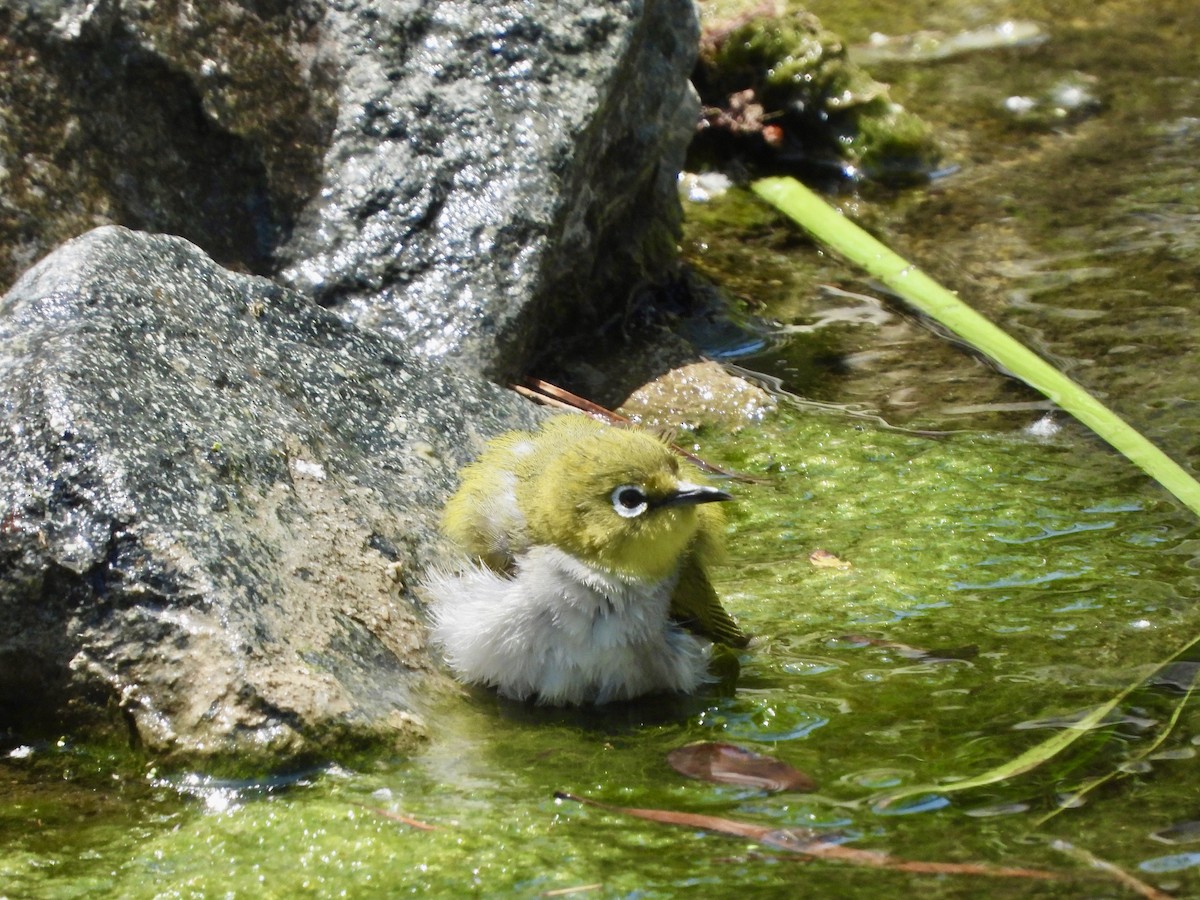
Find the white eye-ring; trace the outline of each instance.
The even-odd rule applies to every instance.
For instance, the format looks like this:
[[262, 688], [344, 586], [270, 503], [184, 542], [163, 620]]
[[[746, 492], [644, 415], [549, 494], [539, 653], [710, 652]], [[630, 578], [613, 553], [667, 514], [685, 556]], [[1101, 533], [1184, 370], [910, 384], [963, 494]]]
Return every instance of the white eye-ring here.
[[614, 489], [611, 495], [613, 507], [617, 514], [626, 518], [634, 518], [644, 513], [649, 507], [649, 502], [647, 496], [641, 488], [635, 485], [621, 485]]

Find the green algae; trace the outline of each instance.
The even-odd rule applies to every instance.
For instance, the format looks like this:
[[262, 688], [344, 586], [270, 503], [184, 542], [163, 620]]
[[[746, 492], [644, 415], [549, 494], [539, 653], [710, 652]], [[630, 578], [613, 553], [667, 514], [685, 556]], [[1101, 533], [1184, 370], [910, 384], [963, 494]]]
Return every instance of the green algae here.
[[[1049, 843], [1061, 837], [1181, 895], [1200, 894], [1200, 868], [1186, 843], [1170, 845], [1153, 836], [1186, 831], [1194, 816], [1194, 772], [1200, 716], [1190, 703], [1163, 744], [1141, 761], [1173, 716], [1188, 672], [1136, 692], [1114, 717], [1044, 769], [977, 790], [874, 809], [880, 792], [975, 775], [1008, 761], [1117, 694], [1199, 629], [1200, 543], [1195, 521], [1120, 458], [1074, 427], [1026, 433], [1045, 411], [1029, 393], [908, 320], [865, 282], [756, 209], [744, 208], [746, 230], [698, 230], [691, 208], [688, 253], [732, 274], [754, 312], [788, 327], [830, 322], [813, 332], [790, 335], [747, 364], [775, 372], [792, 391], [885, 414], [890, 423], [958, 432], [935, 439], [833, 414], [789, 411], [734, 436], [701, 431], [696, 448], [714, 462], [764, 477], [764, 484], [733, 486], [729, 566], [713, 571], [726, 604], [759, 639], [744, 656], [738, 693], [572, 714], [522, 709], [477, 692], [444, 701], [427, 747], [410, 758], [379, 756], [270, 783], [171, 778], [128, 761], [50, 746], [5, 759], [0, 892], [14, 897], [353, 896], [526, 896], [593, 885], [583, 897], [774, 896], [1124, 896]], [[1197, 81], [1192, 36], [1161, 26], [1192, 11], [1177, 1], [1156, 7], [1060, 3], [1052, 54], [993, 54], [887, 73], [895, 94], [938, 127], [968, 166], [929, 192], [842, 198], [860, 220], [946, 281], [977, 287], [983, 308], [1032, 337], [1152, 436], [1194, 461], [1200, 410], [1194, 398], [1196, 201]], [[903, 857], [1032, 865], [1071, 872], [1070, 880], [1052, 885], [874, 872], [825, 863], [798, 864], [731, 839], [654, 825], [553, 801], [558, 789], [611, 802], [818, 828]], [[693, 740], [729, 740], [784, 759], [820, 782], [817, 795], [769, 795], [682, 779], [664, 761], [669, 750]], [[1102, 117], [1041, 135], [995, 111], [1006, 94], [1059, 79], [1061, 69], [1100, 72], [1123, 87]], [[931, 6], [871, 2], [815, 4], [815, 12], [852, 40], [926, 27]], [[872, 296], [884, 316], [856, 321], [825, 314], [861, 303], [812, 289], [820, 281]], [[1115, 771], [1120, 774], [1075, 808], [1038, 823], [1079, 787]], [[995, 13], [1052, 20], [1041, 4], [1017, 3]], [[850, 565], [819, 568], [808, 558], [820, 549]], [[940, 28], [970, 26], [939, 3]], [[404, 814], [439, 829], [417, 830], [385, 814]]]
[[[65, 795], [9, 792], [1, 876], [15, 895], [160, 897], [238, 894], [388, 896], [400, 894], [520, 896], [594, 884], [597, 896], [669, 897], [700, 887], [720, 897], [749, 886], [778, 891], [799, 877], [792, 863], [772, 862], [733, 840], [629, 820], [553, 800], [560, 790], [624, 805], [667, 808], [745, 819], [776, 827], [811, 826], [904, 857], [1038, 866], [1075, 871], [1079, 868], [1028, 836], [1034, 820], [1081, 780], [1121, 765], [1170, 713], [1170, 696], [1150, 689], [1048, 771], [918, 808], [873, 809], [870, 799], [881, 790], [974, 775], [1040, 741], [1056, 721], [1103, 702], [1184, 633], [1196, 632], [1195, 524], [1101, 448], [1005, 436], [938, 439], [864, 428], [842, 418], [786, 413], [735, 436], [705, 432], [699, 447], [711, 460], [765, 478], [762, 484], [737, 486], [730, 531], [731, 565], [713, 572], [727, 605], [759, 639], [744, 655], [738, 692], [575, 712], [531, 709], [476, 691], [443, 702], [430, 743], [410, 759], [377, 759], [354, 770], [335, 767], [265, 784], [126, 773], [120, 785], [90, 780], [91, 809], [72, 809]], [[1153, 848], [1105, 837], [1097, 822], [1115, 814], [1151, 829], [1191, 815], [1177, 779], [1186, 762], [1162, 760], [1082, 809], [1062, 812], [1049, 831], [1132, 868]], [[782, 758], [819, 781], [817, 795], [778, 795], [690, 781], [669, 769], [666, 753], [693, 740], [731, 741]], [[863, 872], [812, 862], [802, 874], [813, 895], [855, 896], [883, 889], [956, 897], [976, 882]], [[1187, 750], [1200, 718], [1187, 709], [1164, 749]], [[1053, 896], [1054, 888], [988, 882], [989, 895]], [[4, 764], [11, 770], [56, 758], [50, 747]], [[809, 560], [816, 549], [834, 553], [848, 568], [817, 567]], [[58, 822], [58, 840], [39, 839], [37, 823]], [[437, 830], [413, 828], [394, 817], [407, 816]], [[61, 831], [72, 814], [80, 817], [78, 832]]]

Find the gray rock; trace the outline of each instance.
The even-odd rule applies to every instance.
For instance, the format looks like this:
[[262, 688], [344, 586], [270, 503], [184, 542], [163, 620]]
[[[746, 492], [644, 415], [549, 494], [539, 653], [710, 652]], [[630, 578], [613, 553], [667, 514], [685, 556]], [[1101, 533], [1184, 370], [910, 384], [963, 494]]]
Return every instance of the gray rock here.
[[229, 273], [183, 239], [104, 227], [65, 245], [25, 274], [0, 303], [0, 620], [0, 721], [23, 729], [81, 727], [91, 734], [127, 729], [151, 752], [168, 760], [231, 755], [276, 763], [388, 741], [403, 743], [420, 733], [421, 700], [443, 682], [424, 651], [423, 629], [404, 589], [438, 549], [433, 529], [457, 468], [499, 429], [532, 424], [538, 413], [506, 391], [461, 380], [388, 338], [354, 326], [265, 279]]
[[691, 0], [312, 0], [181, 5], [107, 0], [0, 0], [0, 181], [0, 281], [64, 239], [105, 221], [186, 236], [226, 265], [277, 277], [352, 320], [400, 336], [425, 355], [453, 355], [462, 366], [504, 379], [559, 342], [570, 342], [623, 312], [636, 291], [671, 277], [680, 211], [674, 185], [699, 107], [687, 80], [696, 54], [698, 28]]
[[472, 368], [500, 378], [517, 372], [551, 337], [586, 334], [625, 309], [634, 290], [664, 280], [675, 264], [680, 212], [675, 184], [699, 109], [687, 79], [696, 56], [698, 32], [691, 0], [461, 2], [354, 4], [330, 8], [329, 31], [343, 66], [334, 128], [320, 200], [307, 208], [283, 253], [283, 278], [358, 321], [407, 338], [428, 355], [452, 354]]
[[264, 274], [274, 270], [274, 251], [319, 183], [324, 149], [334, 121], [332, 62], [318, 51], [322, 10], [311, 3], [171, 4], [92, 0], [0, 0], [0, 284], [9, 285], [18, 273], [65, 240], [106, 222], [178, 234], [199, 244], [220, 263]]

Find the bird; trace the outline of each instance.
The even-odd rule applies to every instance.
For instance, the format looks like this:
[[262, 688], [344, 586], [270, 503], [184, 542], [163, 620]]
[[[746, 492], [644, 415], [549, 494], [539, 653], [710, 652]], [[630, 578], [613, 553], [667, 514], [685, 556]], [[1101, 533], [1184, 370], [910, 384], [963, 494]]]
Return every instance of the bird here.
[[459, 681], [494, 688], [503, 697], [549, 706], [598, 705], [658, 693], [690, 693], [717, 679], [708, 671], [715, 651], [719, 666], [737, 665], [731, 648], [744, 648], [750, 639], [720, 603], [705, 566], [721, 559], [724, 516], [718, 506], [734, 497], [704, 482], [699, 470], [679, 458], [661, 437], [636, 427], [616, 427], [577, 413], [546, 419], [536, 431], [511, 431], [490, 441], [478, 459], [463, 469], [458, 489], [446, 503], [441, 531], [474, 559], [457, 569], [436, 567], [426, 580], [431, 639]]

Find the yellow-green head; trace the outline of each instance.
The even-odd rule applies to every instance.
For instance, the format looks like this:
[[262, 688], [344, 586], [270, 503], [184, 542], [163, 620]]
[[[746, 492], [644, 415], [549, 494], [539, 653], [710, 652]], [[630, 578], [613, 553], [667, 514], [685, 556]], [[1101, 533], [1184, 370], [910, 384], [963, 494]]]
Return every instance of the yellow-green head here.
[[715, 532], [720, 517], [715, 507], [706, 507], [709, 502], [733, 499], [726, 493], [699, 483], [695, 476], [682, 474], [679, 459], [659, 440], [644, 432], [609, 427], [594, 430], [583, 439], [566, 444], [558, 453], [551, 456], [538, 474], [517, 484], [518, 505], [526, 515], [531, 543], [552, 543], [581, 560], [598, 567], [648, 581], [667, 577], [676, 569], [684, 552], [692, 545], [701, 529]]
[[686, 552], [697, 552], [707, 559], [719, 553], [723, 517], [711, 501], [729, 500], [731, 495], [703, 483], [701, 474], [674, 454], [660, 438], [639, 429], [611, 427], [579, 414], [550, 418], [538, 432], [511, 432], [491, 442], [479, 460], [462, 471], [462, 486], [446, 507], [443, 522], [446, 533], [494, 568], [507, 568], [516, 554], [536, 544], [553, 544], [589, 565], [639, 579], [658, 580], [674, 572]]

